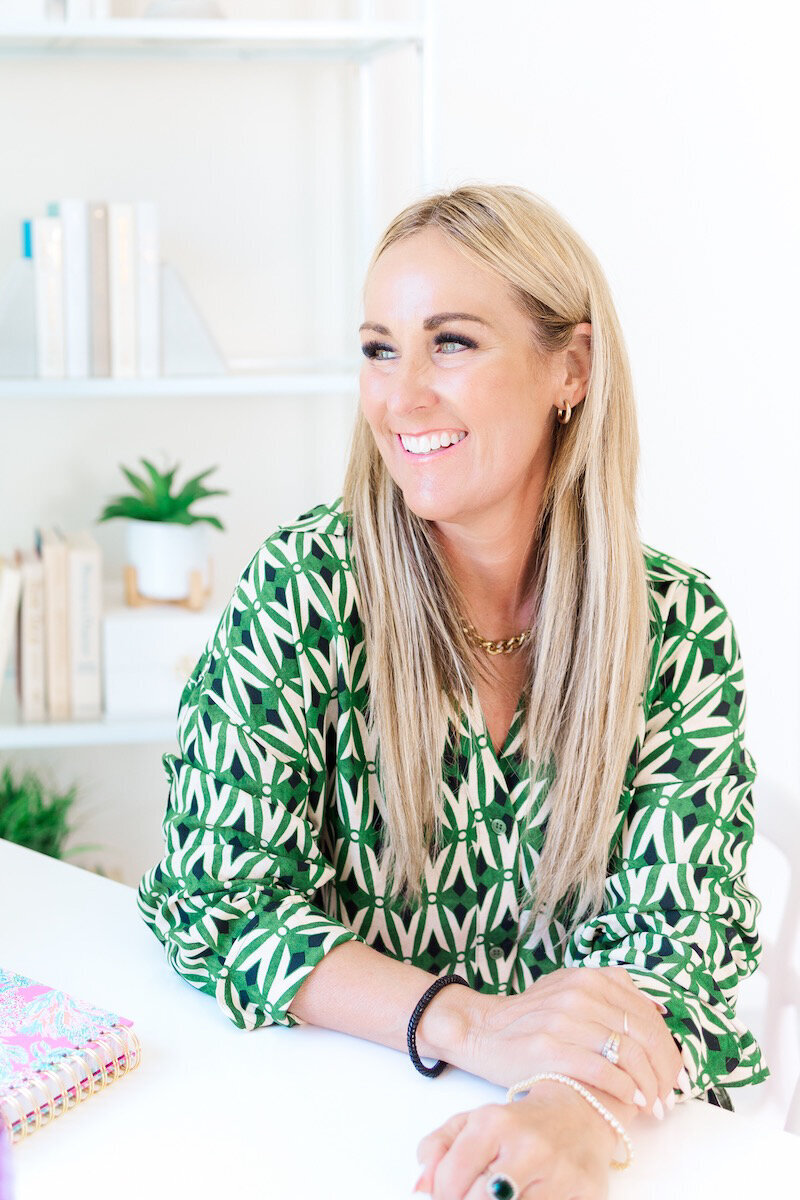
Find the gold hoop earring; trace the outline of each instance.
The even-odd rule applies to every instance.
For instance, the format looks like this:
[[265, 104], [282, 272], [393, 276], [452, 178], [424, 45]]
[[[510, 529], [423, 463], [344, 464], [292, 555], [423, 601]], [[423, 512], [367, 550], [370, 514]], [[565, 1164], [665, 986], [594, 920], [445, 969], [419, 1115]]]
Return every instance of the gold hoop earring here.
[[[572, 408], [569, 401], [565, 401], [566, 409], [557, 409], [557, 419], [560, 424], [565, 425], [569, 422], [572, 412]], [[561, 415], [565, 413], [567, 415]]]

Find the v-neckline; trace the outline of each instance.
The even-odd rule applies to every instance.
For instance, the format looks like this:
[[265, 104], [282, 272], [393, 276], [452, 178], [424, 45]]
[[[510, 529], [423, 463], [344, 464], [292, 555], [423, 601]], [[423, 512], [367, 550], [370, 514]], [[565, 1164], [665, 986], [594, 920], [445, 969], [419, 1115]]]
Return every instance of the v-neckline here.
[[510, 746], [517, 735], [522, 713], [527, 704], [527, 688], [523, 687], [513, 716], [502, 747], [499, 753], [495, 750], [483, 709], [478, 696], [477, 689], [473, 686], [473, 711], [475, 718], [472, 729], [477, 729], [479, 737], [483, 736], [486, 740], [486, 746], [491, 753], [498, 767], [502, 772], [502, 763], [508, 756]]

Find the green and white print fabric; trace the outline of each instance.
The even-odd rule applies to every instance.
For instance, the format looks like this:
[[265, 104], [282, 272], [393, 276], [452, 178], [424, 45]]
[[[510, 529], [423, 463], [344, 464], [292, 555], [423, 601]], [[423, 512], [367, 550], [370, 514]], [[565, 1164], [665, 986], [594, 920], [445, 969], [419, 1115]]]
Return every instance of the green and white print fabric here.
[[[290, 1005], [303, 980], [332, 948], [353, 938], [434, 974], [459, 973], [476, 989], [513, 995], [560, 966], [624, 965], [641, 988], [667, 1005], [666, 1022], [680, 1047], [696, 1096], [713, 1087], [757, 1083], [769, 1074], [755, 1039], [735, 1015], [736, 985], [756, 968], [760, 950], [755, 921], [761, 906], [746, 885], [746, 858], [753, 834], [754, 761], [743, 743], [746, 700], [740, 654], [731, 618], [703, 572], [643, 545], [651, 598], [651, 670], [610, 847], [604, 910], [561, 947], [559, 921], [534, 926], [517, 953], [512, 940], [521, 918], [515, 886], [534, 874], [546, 827], [548, 779], [531, 789], [521, 751], [524, 696], [500, 754], [495, 754], [475, 691], [457, 729], [454, 715], [443, 752], [441, 799], [445, 816], [445, 843], [426, 866], [427, 893], [417, 908], [389, 898], [377, 860], [382, 834], [375, 750], [365, 730], [370, 680], [341, 497], [316, 507], [268, 536], [247, 566], [182, 692], [178, 713], [178, 752], [162, 756], [169, 786], [164, 822], [165, 854], [140, 880], [136, 902], [175, 970], [193, 986], [213, 997], [238, 1028], [300, 1024]], [[532, 833], [520, 840], [520, 826], [531, 812]]]

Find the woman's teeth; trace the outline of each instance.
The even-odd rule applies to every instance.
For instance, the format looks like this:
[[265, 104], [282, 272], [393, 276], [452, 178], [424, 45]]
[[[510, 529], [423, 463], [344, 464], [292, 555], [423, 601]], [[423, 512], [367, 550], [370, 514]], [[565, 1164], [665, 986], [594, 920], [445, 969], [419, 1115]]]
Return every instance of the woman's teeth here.
[[400, 435], [400, 439], [405, 449], [412, 454], [423, 454], [453, 445], [463, 440], [467, 435], [465, 431], [455, 432], [456, 433], [445, 432], [416, 438]]

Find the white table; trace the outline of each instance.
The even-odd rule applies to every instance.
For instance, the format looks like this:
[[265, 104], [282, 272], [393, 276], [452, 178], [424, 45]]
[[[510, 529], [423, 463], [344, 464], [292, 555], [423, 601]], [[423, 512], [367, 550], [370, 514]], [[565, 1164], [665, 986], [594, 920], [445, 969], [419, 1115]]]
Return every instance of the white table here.
[[[0, 963], [131, 1019], [142, 1043], [141, 1067], [12, 1148], [14, 1200], [38, 1200], [49, 1196], [92, 1198], [190, 1197], [199, 1200], [240, 1195], [260, 1200], [408, 1200], [419, 1173], [415, 1152], [419, 1139], [457, 1111], [504, 1100], [504, 1090], [451, 1067], [434, 1081], [415, 1072], [406, 1055], [360, 1039], [310, 1026], [237, 1030], [210, 997], [198, 992], [176, 974], [135, 906], [135, 889], [0, 840]], [[678, 1106], [662, 1121], [640, 1116], [631, 1129], [637, 1159], [626, 1173], [611, 1173], [610, 1200], [658, 1200], [669, 1197], [735, 1200], [784, 1194], [800, 1179], [800, 1137], [764, 1128], [736, 1114], [694, 1100]]]

